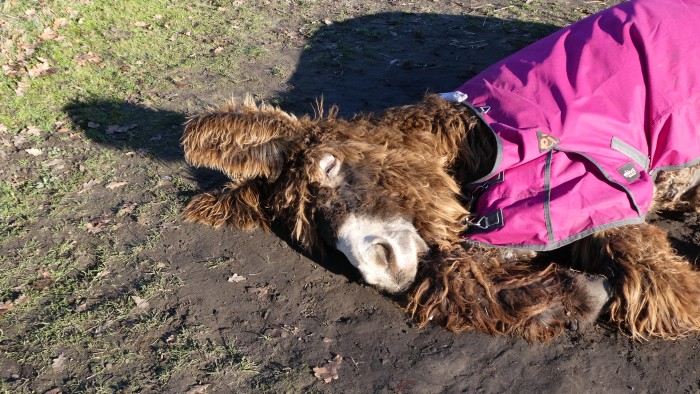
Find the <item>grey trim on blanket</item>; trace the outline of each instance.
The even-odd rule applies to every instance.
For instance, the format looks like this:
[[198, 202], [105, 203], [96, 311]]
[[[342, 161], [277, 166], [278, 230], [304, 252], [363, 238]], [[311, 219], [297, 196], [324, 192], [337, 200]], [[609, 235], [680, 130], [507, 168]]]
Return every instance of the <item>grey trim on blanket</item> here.
[[546, 227], [547, 231], [548, 241], [550, 244], [554, 243], [554, 234], [552, 225], [550, 208], [551, 198], [551, 170], [553, 153], [551, 149], [547, 154], [545, 162], [544, 175], [545, 178], [544, 183], [544, 191], [545, 195], [544, 200], [544, 210]]
[[700, 157], [696, 159], [689, 162], [677, 165], [671, 165], [652, 169], [649, 173], [652, 177], [655, 180], [659, 172], [664, 171], [675, 170], [687, 168], [700, 164]]
[[483, 242], [475, 241], [466, 238], [463, 243], [496, 248], [510, 248], [534, 251], [551, 251], [562, 247], [584, 238], [596, 232], [627, 225], [640, 224], [645, 222], [645, 218], [642, 217], [638, 218], [626, 219], [591, 228], [567, 238], [548, 245], [519, 245], [515, 244], [495, 245]]
[[617, 137], [613, 136], [611, 142], [611, 148], [614, 149], [623, 154], [635, 162], [642, 167], [645, 171], [649, 171], [650, 162], [650, 158], [645, 155], [641, 152], [632, 146], [626, 143]]

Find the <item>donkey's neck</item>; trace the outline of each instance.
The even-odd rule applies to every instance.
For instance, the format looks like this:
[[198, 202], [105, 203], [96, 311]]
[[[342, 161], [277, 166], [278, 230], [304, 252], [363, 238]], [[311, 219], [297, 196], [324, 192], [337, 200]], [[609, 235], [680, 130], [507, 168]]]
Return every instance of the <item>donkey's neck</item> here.
[[464, 121], [464, 139], [458, 150], [458, 154], [455, 165], [455, 174], [460, 184], [464, 185], [469, 184], [488, 175], [493, 168], [497, 155], [497, 142], [493, 133], [489, 128], [479, 117], [475, 115], [471, 109], [465, 106], [467, 111]]

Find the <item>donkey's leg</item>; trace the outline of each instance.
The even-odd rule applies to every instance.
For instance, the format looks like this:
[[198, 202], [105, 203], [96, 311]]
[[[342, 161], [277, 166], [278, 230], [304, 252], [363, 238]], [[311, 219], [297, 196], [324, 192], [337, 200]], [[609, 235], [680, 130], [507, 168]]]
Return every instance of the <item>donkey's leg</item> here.
[[547, 341], [552, 339], [573, 323], [591, 322], [595, 320], [609, 299], [607, 283], [600, 277], [589, 276], [567, 269], [562, 269], [553, 264], [544, 269], [521, 260], [517, 261], [504, 259], [500, 251], [470, 247], [468, 251], [456, 250], [451, 253], [433, 256], [422, 264], [419, 280], [409, 295], [408, 311], [418, 320], [420, 327], [434, 321], [453, 331], [458, 332], [474, 329], [493, 334], [518, 334], [530, 341]]
[[237, 185], [230, 181], [224, 188], [203, 193], [196, 196], [189, 202], [182, 214], [183, 218], [189, 221], [206, 224], [217, 227], [227, 224], [243, 230], [251, 230], [258, 227], [269, 230], [269, 223], [261, 206], [260, 185], [251, 181]]
[[700, 212], [700, 164], [691, 167], [678, 170], [660, 172], [656, 180], [656, 188], [654, 196], [654, 204], [653, 208], [657, 210], [694, 210]]
[[614, 295], [609, 308], [611, 320], [630, 333], [633, 338], [642, 339], [653, 337], [660, 337], [670, 339], [679, 338], [700, 330], [700, 272], [673, 250], [664, 231], [650, 224], [633, 225], [600, 232], [577, 243], [572, 246], [574, 267], [588, 272], [606, 275], [614, 288]]

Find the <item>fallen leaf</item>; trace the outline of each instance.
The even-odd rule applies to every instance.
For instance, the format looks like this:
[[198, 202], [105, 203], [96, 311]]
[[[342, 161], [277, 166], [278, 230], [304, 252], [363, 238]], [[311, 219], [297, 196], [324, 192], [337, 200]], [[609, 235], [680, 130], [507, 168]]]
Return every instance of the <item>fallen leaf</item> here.
[[61, 169], [65, 168], [64, 162], [63, 159], [57, 158], [54, 159], [43, 163], [42, 166], [51, 168], [52, 167], [57, 170], [61, 170]]
[[54, 388], [52, 389], [47, 391], [43, 394], [62, 394], [62, 389], [60, 388]]
[[148, 25], [147, 23], [143, 22], [142, 22], [138, 21], [140, 22], [135, 22], [134, 21], [133, 26], [140, 27], [147, 27]]
[[131, 296], [132, 300], [135, 302], [137, 310], [138, 309], [147, 310], [151, 308], [147, 300], [137, 296]]
[[137, 207], [137, 203], [132, 202], [130, 203], [124, 203], [119, 209], [117, 213], [117, 217], [121, 217], [127, 215], [132, 214], [136, 207]]
[[100, 271], [95, 277], [97, 279], [109, 276], [111, 273], [111, 271], [109, 270], [102, 270], [104, 271]]
[[341, 365], [343, 359], [341, 355], [336, 355], [333, 359], [328, 361], [324, 366], [318, 367], [313, 368], [314, 375], [317, 379], [322, 380], [326, 383], [330, 383], [333, 379], [338, 379], [338, 371]]
[[26, 150], [24, 151], [33, 156], [38, 156], [42, 154], [44, 152], [40, 149], [34, 148], [30, 148], [28, 149], [24, 149]]
[[109, 182], [109, 183], [105, 185], [105, 188], [112, 190], [123, 186], [129, 183], [125, 181], [121, 181], [123, 182]]
[[[89, 190], [96, 185], [101, 184], [101, 181], [99, 180], [94, 179], [89, 181], [82, 184], [81, 189], [76, 193], [81, 194]], [[80, 172], [84, 172], [84, 167], [82, 171]]]
[[87, 52], [87, 53], [76, 55], [73, 57], [73, 61], [75, 62], [80, 66], [85, 66], [87, 63], [91, 63], [101, 65], [102, 60], [100, 56], [95, 54], [92, 52]]
[[13, 302], [9, 301], [5, 302], [0, 303], [0, 316], [1, 316], [10, 311], [14, 310], [14, 306]]
[[274, 338], [286, 338], [291, 335], [296, 335], [300, 331], [300, 327], [291, 326], [284, 324], [272, 324], [269, 328], [265, 330], [264, 335]]
[[105, 230], [107, 224], [111, 222], [111, 219], [105, 218], [97, 218], [89, 221], [85, 224], [87, 231], [92, 234], [96, 234], [101, 232]]
[[163, 15], [159, 14], [156, 14], [152, 17], [155, 19], [159, 20], [163, 19]]
[[106, 134], [121, 133], [123, 133], [134, 128], [138, 126], [137, 124], [131, 124], [129, 125], [108, 125], [105, 131]]
[[333, 340], [327, 337], [323, 337], [322, 340], [323, 343], [332, 343], [333, 341]]
[[8, 131], [8, 127], [4, 124], [0, 123], [0, 133], [6, 133]]
[[224, 48], [220, 46], [216, 47], [213, 51], [213, 53], [220, 53]]
[[41, 129], [35, 126], [28, 126], [26, 132], [29, 135], [37, 137], [41, 135]]
[[24, 69], [20, 65], [14, 64], [11, 64], [7, 65], [2, 65], [2, 68], [4, 72], [5, 76], [12, 77], [20, 76], [20, 75], [24, 73]]
[[25, 294], [21, 294], [20, 296], [16, 298], [13, 302], [15, 306], [20, 306], [27, 302], [28, 300], [28, 296]]
[[54, 20], [53, 25], [53, 29], [57, 29], [68, 24], [68, 19], [64, 18], [58, 18]]
[[61, 353], [58, 357], [52, 360], [52, 368], [54, 372], [59, 373], [63, 372], [65, 368], [65, 363], [67, 358], [65, 357], [63, 353]]
[[187, 394], [199, 394], [204, 392], [209, 386], [209, 384], [206, 384], [202, 385], [198, 385], [190, 386], [188, 390], [184, 393]]
[[114, 320], [109, 320], [104, 323], [96, 328], [95, 330], [95, 334], [100, 334], [104, 332], [118, 322]]
[[75, 309], [76, 312], [84, 312], [87, 308], [87, 304], [86, 302], [82, 302], [82, 303], [78, 305]]
[[173, 334], [172, 334], [167, 338], [166, 338], [165, 342], [168, 344], [172, 344], [172, 343], [176, 342], [176, 336]]
[[13, 137], [12, 142], [15, 147], [18, 148], [24, 143], [26, 138], [26, 134], [22, 133], [20, 133]]
[[40, 63], [36, 63], [32, 68], [27, 69], [27, 73], [30, 77], [34, 78], [58, 72], [59, 69], [51, 68], [49, 63], [44, 60]]
[[246, 280], [246, 278], [235, 273], [230, 277], [228, 278], [228, 282], [237, 282], [235, 283], [241, 282]]
[[14, 90], [17, 96], [24, 96], [25, 92], [25, 88], [26, 90], [30, 85], [31, 84], [27, 81], [23, 81], [18, 81], [17, 84], [17, 88]]
[[43, 31], [39, 36], [38, 38], [43, 41], [54, 40], [58, 38], [59, 34], [49, 27], [48, 27], [43, 30]]

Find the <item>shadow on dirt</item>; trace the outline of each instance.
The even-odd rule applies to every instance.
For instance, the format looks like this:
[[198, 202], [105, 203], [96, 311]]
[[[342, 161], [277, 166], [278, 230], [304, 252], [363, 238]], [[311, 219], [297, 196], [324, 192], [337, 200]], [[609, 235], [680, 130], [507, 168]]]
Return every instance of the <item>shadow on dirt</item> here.
[[[468, 16], [397, 13], [382, 13], [357, 18], [324, 26], [307, 38], [295, 70], [287, 82], [291, 88], [271, 101], [288, 111], [299, 114], [311, 112], [315, 100], [322, 96], [326, 106], [339, 105], [341, 115], [349, 116], [357, 112], [374, 111], [418, 101], [426, 92], [449, 91], [491, 64], [531, 42], [556, 30], [553, 25]], [[106, 148], [139, 152], [156, 161], [173, 162], [184, 160], [180, 142], [184, 122], [189, 114], [167, 109], [157, 109], [140, 103], [136, 100], [121, 102], [96, 99], [69, 104], [63, 109], [88, 137]], [[347, 263], [337, 264], [345, 258], [337, 252], [332, 252], [325, 258], [308, 255], [321, 266], [335, 273], [343, 274], [351, 280], [359, 280], [359, 275]], [[191, 169], [191, 177], [202, 191], [224, 184], [227, 178], [218, 172], [204, 169]], [[284, 228], [276, 226], [273, 232], [301, 253]], [[198, 97], [200, 92], [192, 91], [187, 93]], [[192, 197], [195, 192], [187, 192], [185, 197]]]

